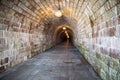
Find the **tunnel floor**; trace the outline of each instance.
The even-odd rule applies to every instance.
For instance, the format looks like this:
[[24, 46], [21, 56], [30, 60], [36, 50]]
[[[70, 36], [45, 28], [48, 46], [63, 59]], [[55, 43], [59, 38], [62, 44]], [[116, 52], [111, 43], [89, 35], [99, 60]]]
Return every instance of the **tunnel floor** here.
[[64, 42], [64, 43], [58, 45], [53, 48], [50, 49], [38, 55], [31, 59], [23, 63], [19, 64], [16, 66], [5, 72], [0, 74], [0, 80], [101, 80], [100, 78], [95, 72], [91, 66], [92, 65], [89, 65], [82, 55], [81, 55], [77, 49], [68, 42]]

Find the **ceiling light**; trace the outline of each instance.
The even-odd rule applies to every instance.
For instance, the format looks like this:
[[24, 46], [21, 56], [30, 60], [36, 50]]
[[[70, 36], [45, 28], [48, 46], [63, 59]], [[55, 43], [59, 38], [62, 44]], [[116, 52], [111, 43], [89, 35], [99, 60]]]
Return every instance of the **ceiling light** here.
[[60, 17], [62, 16], [62, 12], [59, 10], [55, 12], [55, 16]]
[[68, 39], [69, 39], [69, 36], [67, 31], [65, 31], [65, 33]]
[[63, 30], [66, 30], [66, 27], [63, 27]]

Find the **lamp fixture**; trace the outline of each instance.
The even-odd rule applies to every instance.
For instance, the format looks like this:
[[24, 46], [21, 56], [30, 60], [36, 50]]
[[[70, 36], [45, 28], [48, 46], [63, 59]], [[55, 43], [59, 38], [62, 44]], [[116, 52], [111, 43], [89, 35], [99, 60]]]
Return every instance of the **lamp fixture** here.
[[58, 9], [55, 13], [56, 18], [57, 17], [61, 17], [62, 15], [60, 4], [60, 0], [58, 0]]
[[62, 12], [59, 10], [55, 12], [55, 16], [60, 17], [62, 16]]
[[66, 27], [63, 27], [63, 30], [66, 30]]

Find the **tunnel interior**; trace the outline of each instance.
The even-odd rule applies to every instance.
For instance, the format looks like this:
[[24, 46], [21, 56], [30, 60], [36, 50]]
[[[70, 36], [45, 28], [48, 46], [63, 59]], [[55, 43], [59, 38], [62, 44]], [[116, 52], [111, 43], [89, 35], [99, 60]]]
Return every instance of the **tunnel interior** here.
[[73, 41], [73, 37], [74, 35], [72, 30], [68, 27], [64, 25], [65, 26], [61, 26], [60, 28], [56, 33], [56, 42], [59, 41], [61, 43], [67, 41], [68, 39], [71, 44]]
[[[120, 0], [0, 0], [0, 72], [3, 72], [12, 67], [29, 59], [33, 57], [39, 53], [44, 51], [58, 44], [59, 43], [69, 39], [72, 44], [80, 51], [85, 58], [93, 67], [96, 72], [100, 75], [103, 80], [120, 80], [120, 44], [120, 31]], [[62, 28], [66, 28], [65, 30]]]
[[[66, 34], [65, 32], [61, 33], [60, 38], [62, 42], [64, 42], [68, 40], [70, 41], [70, 43], [72, 43], [72, 38], [74, 38], [72, 37], [72, 34], [68, 33], [68, 36]], [[68, 37], [69, 36], [69, 37]]]

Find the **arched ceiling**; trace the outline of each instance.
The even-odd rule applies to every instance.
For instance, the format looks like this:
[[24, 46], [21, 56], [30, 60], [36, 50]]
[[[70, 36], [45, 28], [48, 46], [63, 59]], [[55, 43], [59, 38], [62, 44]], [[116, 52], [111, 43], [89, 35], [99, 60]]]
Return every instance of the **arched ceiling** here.
[[[55, 27], [60, 25], [62, 24], [66, 24], [72, 26], [70, 27], [74, 27], [81, 24], [81, 25], [85, 23], [89, 23], [91, 21], [87, 20], [90, 18], [95, 22], [94, 20], [97, 18], [98, 14], [101, 15], [105, 12], [105, 10], [109, 9], [109, 4], [113, 5], [116, 4], [117, 1], [115, 0], [1, 0], [1, 3], [6, 6], [15, 11], [21, 14], [22, 14], [28, 18], [32, 20], [37, 24], [42, 24], [44, 25], [44, 29], [47, 33], [48, 32], [54, 31]], [[57, 11], [60, 10], [62, 12], [63, 16], [61, 17], [57, 17], [55, 16], [55, 12]], [[101, 8], [101, 10], [99, 10], [99, 12], [96, 11]], [[106, 6], [105, 7], [102, 5], [106, 4]], [[103, 6], [102, 8], [100, 7]]]
[[[44, 23], [47, 23], [52, 20], [57, 21], [58, 19], [59, 18], [55, 17], [54, 13], [58, 10], [61, 10], [63, 15], [64, 16], [69, 19], [71, 19], [71, 20], [76, 22], [76, 20], [77, 22], [83, 13], [85, 7], [83, 6], [88, 6], [88, 0], [1, 0], [2, 4], [6, 5], [19, 12], [20, 13], [22, 13], [28, 17], [36, 21], [36, 22], [40, 22], [44, 21]], [[94, 2], [93, 0], [89, 0], [89, 3]]]
[[[55, 30], [51, 32], [53, 34], [51, 34], [53, 38], [54, 39], [58, 38], [63, 32], [64, 34], [66, 30], [70, 35], [74, 36], [74, 31], [73, 33], [74, 29], [74, 28], [69, 25], [64, 25], [66, 24], [62, 25], [59, 26], [52, 30]], [[67, 29], [63, 30], [63, 28], [64, 27]]]

